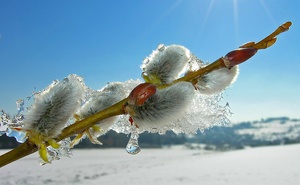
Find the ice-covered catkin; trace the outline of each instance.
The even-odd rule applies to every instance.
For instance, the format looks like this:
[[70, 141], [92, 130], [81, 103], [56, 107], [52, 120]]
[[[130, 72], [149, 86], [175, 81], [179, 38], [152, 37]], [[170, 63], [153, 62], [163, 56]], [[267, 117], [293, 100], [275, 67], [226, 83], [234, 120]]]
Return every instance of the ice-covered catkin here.
[[192, 84], [188, 82], [179, 82], [169, 87], [162, 89], [157, 89], [155, 94], [151, 96], [141, 105], [130, 105], [130, 104], [125, 107], [125, 110], [128, 111], [134, 123], [138, 129], [139, 133], [146, 131], [153, 132], [164, 132], [172, 129], [172, 123], [179, 118], [184, 116], [185, 110], [189, 105], [192, 101], [195, 94], [195, 90]]
[[234, 83], [238, 75], [239, 71], [238, 66], [235, 66], [230, 69], [224, 68], [223, 68], [213, 71], [203, 76], [198, 79], [196, 85], [195, 83], [195, 87], [199, 90], [201, 94], [209, 95], [216, 94], [220, 93], [233, 83]]
[[[115, 82], [114, 83], [110, 83], [105, 86], [104, 88], [99, 91], [95, 91], [89, 100], [80, 108], [76, 114], [77, 114], [80, 119], [83, 119], [88, 117], [120, 101], [126, 97], [126, 92], [124, 88], [124, 83]], [[104, 134], [109, 130], [112, 125], [116, 120], [116, 117], [111, 117], [96, 123], [93, 127], [90, 127], [87, 131], [86, 129], [86, 133], [91, 141], [92, 142], [96, 144], [101, 144], [96, 138]], [[76, 143], [80, 141], [75, 141]]]
[[178, 45], [171, 45], [169, 46], [159, 45], [157, 49], [148, 57], [144, 60], [141, 67], [143, 71], [143, 78], [148, 82], [159, 85], [164, 84], [170, 84], [179, 77], [182, 72], [185, 68], [189, 60], [190, 56], [190, 51], [186, 48], [182, 46]]
[[24, 126], [22, 129], [29, 132], [29, 138], [38, 136], [39, 139], [46, 141], [49, 139], [54, 138], [60, 134], [62, 130], [66, 125], [68, 121], [79, 107], [81, 103], [84, 93], [84, 86], [83, 79], [76, 75], [71, 74], [61, 82], [55, 81], [41, 93], [36, 95], [34, 103], [29, 112], [26, 116], [24, 120]]
[[[215, 70], [200, 77], [194, 82], [194, 86], [198, 89], [201, 94], [206, 95], [215, 95], [220, 93], [232, 84], [234, 83], [237, 78], [239, 73], [239, 69], [238, 66], [234, 66], [229, 69], [227, 68], [223, 68]], [[188, 65], [189, 71], [194, 71], [204, 67], [208, 65], [209, 64], [205, 64], [199, 59], [194, 55], [191, 55], [191, 60], [190, 60]]]

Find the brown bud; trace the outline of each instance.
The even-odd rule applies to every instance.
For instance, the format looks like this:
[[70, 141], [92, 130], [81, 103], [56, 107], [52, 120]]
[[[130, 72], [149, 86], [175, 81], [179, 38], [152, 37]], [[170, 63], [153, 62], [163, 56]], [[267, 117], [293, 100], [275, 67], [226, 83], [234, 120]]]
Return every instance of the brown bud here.
[[254, 55], [256, 54], [257, 50], [256, 48], [239, 48], [239, 49], [231, 51], [232, 52], [227, 53], [225, 57], [222, 58], [226, 67], [229, 68], [230, 68], [241, 63], [242, 63], [250, 58]]
[[146, 100], [150, 98], [150, 97], [156, 93], [156, 86], [154, 84], [148, 83], [143, 83], [139, 85], [132, 90], [128, 98], [128, 104], [131, 105], [139, 106], [143, 105]]

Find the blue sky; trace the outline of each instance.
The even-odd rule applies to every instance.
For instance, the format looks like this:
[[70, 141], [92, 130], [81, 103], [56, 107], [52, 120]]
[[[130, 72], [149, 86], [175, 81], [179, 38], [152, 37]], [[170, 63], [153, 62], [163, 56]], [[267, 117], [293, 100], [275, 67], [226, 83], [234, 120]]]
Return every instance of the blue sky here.
[[13, 114], [17, 111], [15, 101], [20, 98], [24, 99], [34, 91], [43, 89], [55, 79], [61, 79], [72, 73], [77, 74], [85, 78], [86, 85], [94, 89], [101, 89], [107, 82], [120, 81], [140, 78], [140, 69], [141, 61], [155, 49], [158, 44], [180, 44], [188, 48], [203, 61], [213, 61], [242, 44], [249, 41], [258, 41], [270, 33], [283, 23], [289, 20], [293, 22], [291, 29], [278, 37], [277, 43], [267, 50], [262, 50], [255, 56], [240, 66], [240, 74], [237, 82], [224, 93], [224, 102], [228, 102], [234, 114], [230, 118], [232, 122], [254, 120], [275, 116], [288, 116], [292, 118], [300, 118], [299, 82], [300, 78], [300, 52], [299, 47], [300, 39], [299, 26], [300, 16], [299, 9], [300, 5], [299, 1], [271, 0], [192, 0], [187, 1], [155, 0], [150, 1], [146, 0], [98, 0], [80, 1], [76, 0], [52, 1], [40, 1], [2, 0], [0, 4], [0, 77], [1, 81], [0, 92], [0, 108]]

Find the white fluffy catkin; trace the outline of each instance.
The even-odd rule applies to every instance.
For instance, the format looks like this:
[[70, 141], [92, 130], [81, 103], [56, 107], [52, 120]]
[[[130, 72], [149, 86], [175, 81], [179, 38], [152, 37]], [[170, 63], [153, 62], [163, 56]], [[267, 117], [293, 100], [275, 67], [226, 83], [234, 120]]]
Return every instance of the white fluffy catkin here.
[[169, 84], [171, 83], [179, 77], [182, 72], [185, 68], [189, 60], [190, 56], [190, 51], [186, 48], [182, 46], [178, 45], [173, 45], [169, 46], [159, 45], [158, 49], [152, 52], [152, 54], [144, 60], [142, 65], [141, 66], [143, 73], [150, 81], [150, 83], [159, 84]]
[[[206, 95], [215, 95], [220, 93], [232, 84], [234, 83], [237, 78], [239, 71], [238, 66], [235, 66], [230, 69], [226, 68], [224, 68], [218, 69], [204, 75], [197, 79], [197, 83], [195, 84], [194, 84], [201, 94]], [[191, 59], [189, 62], [189, 70], [194, 71], [204, 67], [208, 65], [209, 64], [205, 64], [199, 59], [194, 55], [191, 54]]]
[[[99, 91], [96, 91], [88, 101], [78, 110], [77, 115], [82, 119], [86, 118], [120, 101], [125, 98], [126, 98], [127, 95], [123, 83], [115, 82], [114, 83], [110, 83], [105, 86], [104, 88]], [[111, 117], [109, 118], [96, 123], [96, 125], [100, 127], [101, 128], [101, 132], [97, 132], [91, 130], [95, 137], [105, 134], [116, 120], [116, 115], [115, 117]]]
[[81, 104], [82, 99], [84, 94], [84, 86], [83, 79], [77, 75], [71, 74], [61, 82], [55, 81], [42, 92], [35, 96], [35, 100], [29, 112], [26, 116], [24, 120], [24, 130], [34, 131], [44, 137], [49, 138], [53, 138], [57, 136], [66, 125], [69, 120]]
[[184, 116], [185, 110], [189, 105], [192, 101], [195, 95], [195, 90], [192, 84], [188, 82], [180, 82], [164, 89], [157, 89], [156, 93], [152, 96], [141, 106], [134, 106], [132, 107], [134, 111], [134, 115], [131, 116], [138, 129], [140, 133], [144, 131], [154, 132], [158, 132], [166, 130], [172, 130], [172, 122], [183, 116]]
[[209, 95], [216, 94], [220, 93], [233, 83], [234, 83], [237, 78], [239, 71], [238, 66], [235, 66], [230, 69], [224, 68], [213, 71], [203, 76], [198, 79], [196, 84], [195, 85], [200, 92], [202, 94]]

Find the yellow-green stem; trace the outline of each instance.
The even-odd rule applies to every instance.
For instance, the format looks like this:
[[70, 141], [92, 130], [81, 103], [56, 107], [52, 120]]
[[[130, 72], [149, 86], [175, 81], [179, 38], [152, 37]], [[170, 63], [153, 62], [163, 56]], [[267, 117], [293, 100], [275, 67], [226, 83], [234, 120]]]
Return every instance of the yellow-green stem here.
[[36, 146], [27, 141], [26, 142], [19, 145], [19, 146], [12, 150], [6, 153], [1, 156], [0, 157], [0, 168], [15, 161], [20, 159], [37, 151], [39, 149]]
[[208, 65], [203, 68], [199, 69], [200, 70], [194, 71], [189, 73], [183, 77], [176, 80], [171, 84], [166, 84], [158, 86], [159, 89], [162, 89], [167, 87], [170, 86], [175, 83], [184, 81], [188, 82], [192, 82], [193, 80], [197, 79], [202, 76], [208, 73], [218, 69], [223, 68], [225, 67], [224, 62], [222, 58], [219, 58], [219, 59]]
[[110, 117], [119, 115], [124, 114], [123, 109], [123, 105], [127, 102], [127, 98], [115, 104], [110, 107], [99, 112], [85, 119], [78, 121], [71, 125], [65, 128], [56, 140], [59, 141], [65, 138], [81, 133], [87, 129], [92, 126], [97, 122]]

